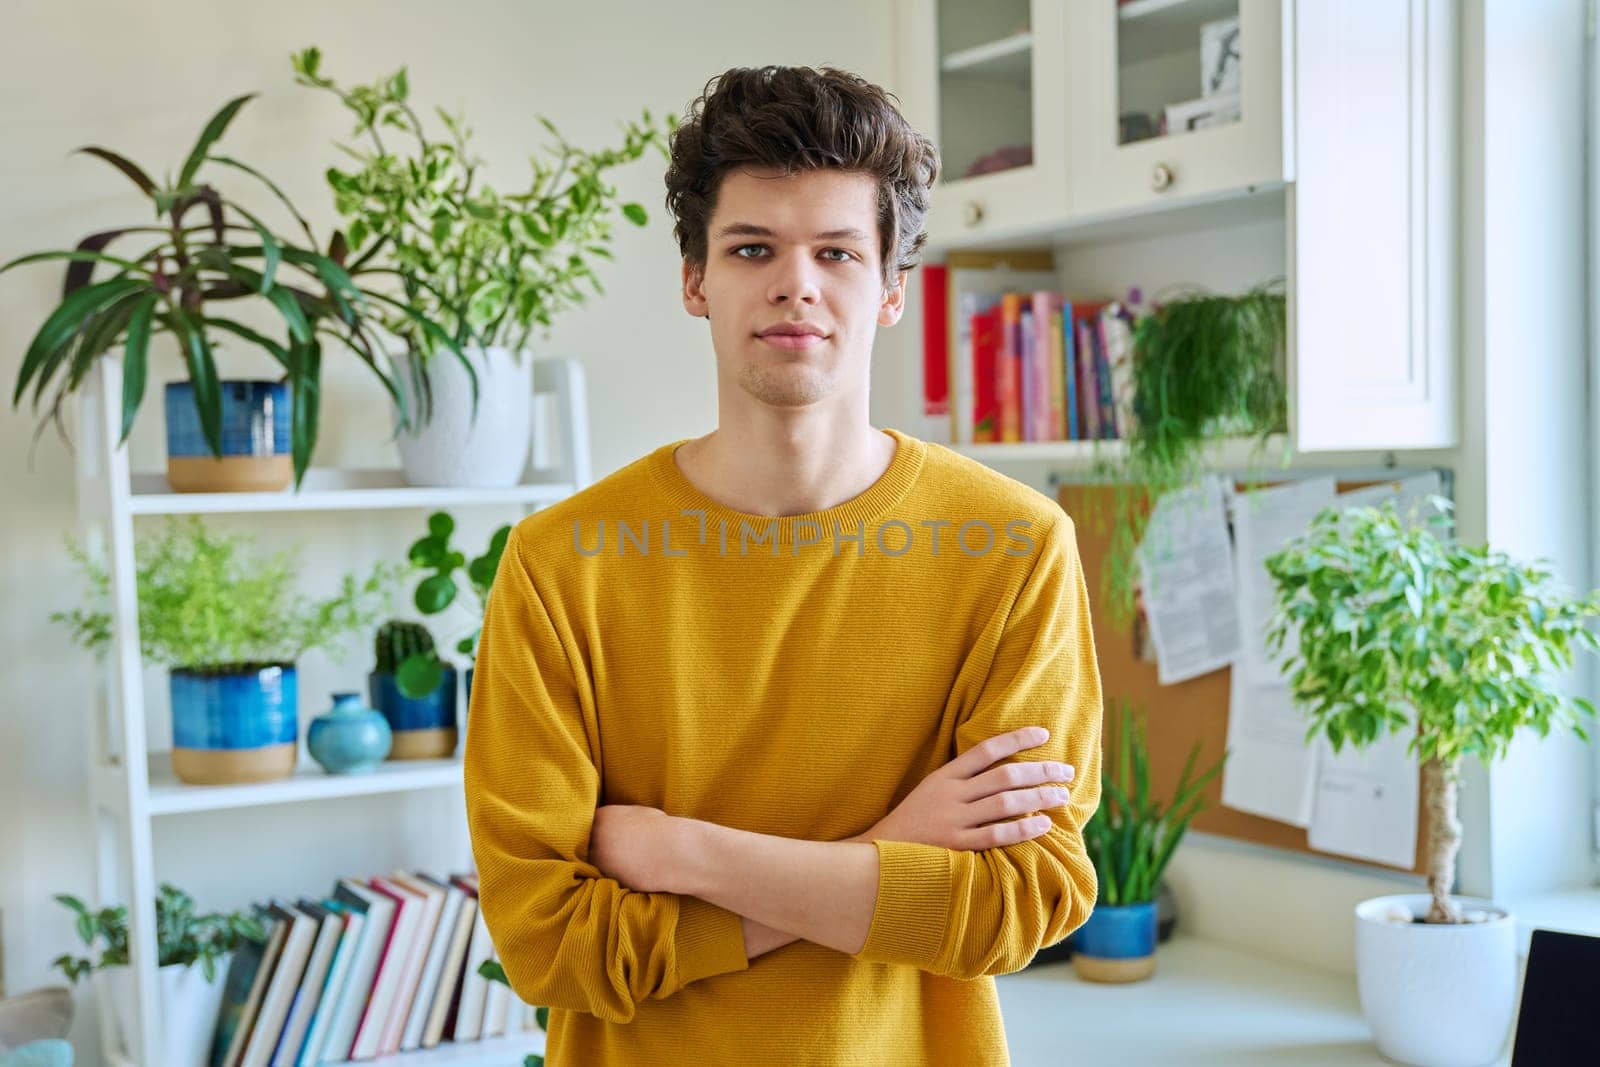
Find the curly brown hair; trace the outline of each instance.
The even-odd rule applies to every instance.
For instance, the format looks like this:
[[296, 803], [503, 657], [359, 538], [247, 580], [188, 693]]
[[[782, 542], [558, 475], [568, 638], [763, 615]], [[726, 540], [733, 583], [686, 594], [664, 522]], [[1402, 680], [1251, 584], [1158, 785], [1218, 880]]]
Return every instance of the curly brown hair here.
[[892, 287], [896, 274], [914, 269], [927, 238], [925, 224], [931, 189], [939, 173], [939, 154], [930, 140], [915, 131], [897, 109], [898, 97], [854, 74], [838, 69], [770, 65], [758, 68], [733, 68], [711, 79], [672, 134], [665, 204], [675, 219], [674, 233], [684, 260], [703, 273], [708, 255], [708, 230], [722, 176], [739, 167], [774, 168], [788, 175], [812, 169], [835, 168], [868, 174], [876, 180], [879, 249], [886, 287]]

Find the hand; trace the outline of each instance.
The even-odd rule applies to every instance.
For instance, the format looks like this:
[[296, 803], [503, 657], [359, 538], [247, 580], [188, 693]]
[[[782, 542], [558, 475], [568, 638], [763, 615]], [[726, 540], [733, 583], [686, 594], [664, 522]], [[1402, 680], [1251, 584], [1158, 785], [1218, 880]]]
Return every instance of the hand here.
[[615, 880], [628, 889], [640, 892], [673, 892], [672, 861], [676, 852], [674, 842], [678, 820], [653, 806], [619, 805], [603, 805], [596, 809], [590, 840], [589, 861], [606, 876]]
[[1048, 816], [1010, 821], [1013, 816], [1050, 809], [1067, 804], [1067, 790], [1045, 784], [1072, 781], [1075, 771], [1070, 765], [1049, 761], [1023, 761], [990, 766], [1023, 750], [1041, 745], [1049, 738], [1047, 729], [1028, 727], [989, 738], [927, 776], [899, 805], [857, 840], [885, 839], [932, 845], [961, 850], [978, 851], [1040, 837], [1053, 825]]

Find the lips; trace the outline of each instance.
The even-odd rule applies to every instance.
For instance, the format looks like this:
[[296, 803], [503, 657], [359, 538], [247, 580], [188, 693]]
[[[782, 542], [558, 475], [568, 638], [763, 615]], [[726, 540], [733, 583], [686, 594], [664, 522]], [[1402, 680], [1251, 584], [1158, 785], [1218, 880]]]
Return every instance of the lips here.
[[818, 335], [801, 333], [768, 333], [758, 335], [759, 339], [773, 346], [787, 350], [801, 350], [822, 344], [826, 339]]

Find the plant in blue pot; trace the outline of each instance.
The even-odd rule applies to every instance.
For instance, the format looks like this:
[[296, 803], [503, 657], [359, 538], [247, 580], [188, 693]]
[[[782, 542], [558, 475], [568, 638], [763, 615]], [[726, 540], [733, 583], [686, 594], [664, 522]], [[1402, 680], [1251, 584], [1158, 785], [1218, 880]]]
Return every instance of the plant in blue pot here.
[[[320, 649], [336, 660], [342, 653], [340, 637], [369, 627], [388, 605], [402, 571], [380, 561], [365, 580], [346, 575], [334, 595], [317, 601], [297, 592], [298, 550], [256, 553], [251, 536], [221, 534], [208, 529], [197, 516], [170, 518], [158, 535], [140, 537], [136, 551], [139, 639], [144, 663], [169, 668], [173, 769], [179, 779], [190, 784], [227, 784], [273, 780], [293, 773], [298, 747], [298, 689], [296, 663], [307, 652]], [[105, 565], [68, 539], [69, 549], [88, 575], [91, 599], [88, 609], [54, 613], [51, 618], [69, 625], [79, 643], [99, 652], [110, 645], [109, 573]]]
[[1073, 968], [1085, 980], [1118, 983], [1144, 980], [1154, 973], [1158, 930], [1158, 896], [1162, 874], [1193, 819], [1205, 803], [1204, 787], [1220, 772], [1227, 755], [1195, 779], [1190, 780], [1200, 748], [1198, 743], [1190, 752], [1169, 806], [1151, 797], [1149, 761], [1142, 725], [1133, 715], [1127, 702], [1123, 702], [1120, 721], [1102, 770], [1102, 801], [1083, 832], [1099, 885], [1098, 899], [1088, 921], [1073, 934]]
[[[492, 535], [484, 553], [469, 560], [451, 542], [456, 523], [447, 512], [436, 512], [428, 517], [428, 533], [410, 546], [408, 557], [412, 565], [432, 572], [419, 582], [413, 597], [416, 608], [424, 615], [439, 615], [455, 605], [468, 612], [471, 620], [470, 629], [462, 633], [453, 647], [470, 662], [474, 661], [486, 603], [511, 529], [510, 525], [501, 525]], [[417, 682], [417, 691], [424, 691], [425, 670], [433, 670], [427, 660], [438, 661], [431, 651], [408, 668]], [[469, 711], [474, 671], [470, 665], [465, 673], [467, 705]]]
[[393, 619], [380, 627], [375, 636], [375, 669], [369, 676], [369, 693], [373, 706], [381, 712], [395, 736], [389, 759], [432, 759], [452, 756], [457, 746], [457, 676], [454, 669], [438, 657], [431, 632], [422, 624]]
[[[88, 234], [73, 247], [27, 254], [0, 265], [0, 273], [42, 262], [67, 263], [59, 301], [49, 309], [22, 357], [12, 398], [14, 408], [30, 395], [33, 411], [60, 428], [63, 403], [86, 382], [101, 356], [120, 356], [120, 439], [126, 441], [145, 394], [152, 364], [171, 337], [187, 379], [167, 391], [169, 480], [176, 491], [282, 488], [304, 478], [317, 439], [323, 350], [347, 349], [376, 375], [396, 406], [400, 428], [415, 430], [422, 421], [408, 399], [413, 368], [392, 356], [385, 320], [404, 324], [404, 337], [458, 360], [468, 396], [477, 400], [477, 375], [457, 338], [475, 339], [473, 329], [446, 330], [435, 318], [457, 324], [465, 314], [465, 301], [435, 293], [424, 311], [394, 292], [392, 267], [368, 262], [384, 241], [357, 256], [345, 231], [321, 241], [281, 188], [261, 171], [218, 150], [219, 141], [254, 93], [228, 101], [207, 121], [186, 158], [161, 180], [121, 153], [96, 145], [78, 149], [119, 171], [141, 195], [140, 210], [129, 224]], [[272, 360], [282, 371], [281, 381], [231, 381], [219, 371], [215, 341], [223, 337]], [[294, 226], [278, 230], [240, 204], [240, 194], [220, 174], [267, 194]]]

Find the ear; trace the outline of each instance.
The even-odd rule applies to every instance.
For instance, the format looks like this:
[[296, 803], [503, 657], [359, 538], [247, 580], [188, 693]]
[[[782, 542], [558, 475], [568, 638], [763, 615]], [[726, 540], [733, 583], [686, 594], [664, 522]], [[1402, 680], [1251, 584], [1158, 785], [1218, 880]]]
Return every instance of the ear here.
[[682, 264], [682, 298], [685, 309], [691, 316], [709, 318], [708, 303], [703, 293], [704, 268], [697, 268], [685, 259]]
[[895, 325], [900, 319], [904, 311], [905, 291], [908, 272], [900, 272], [892, 285], [884, 289], [884, 298], [877, 317], [877, 325], [886, 327]]

